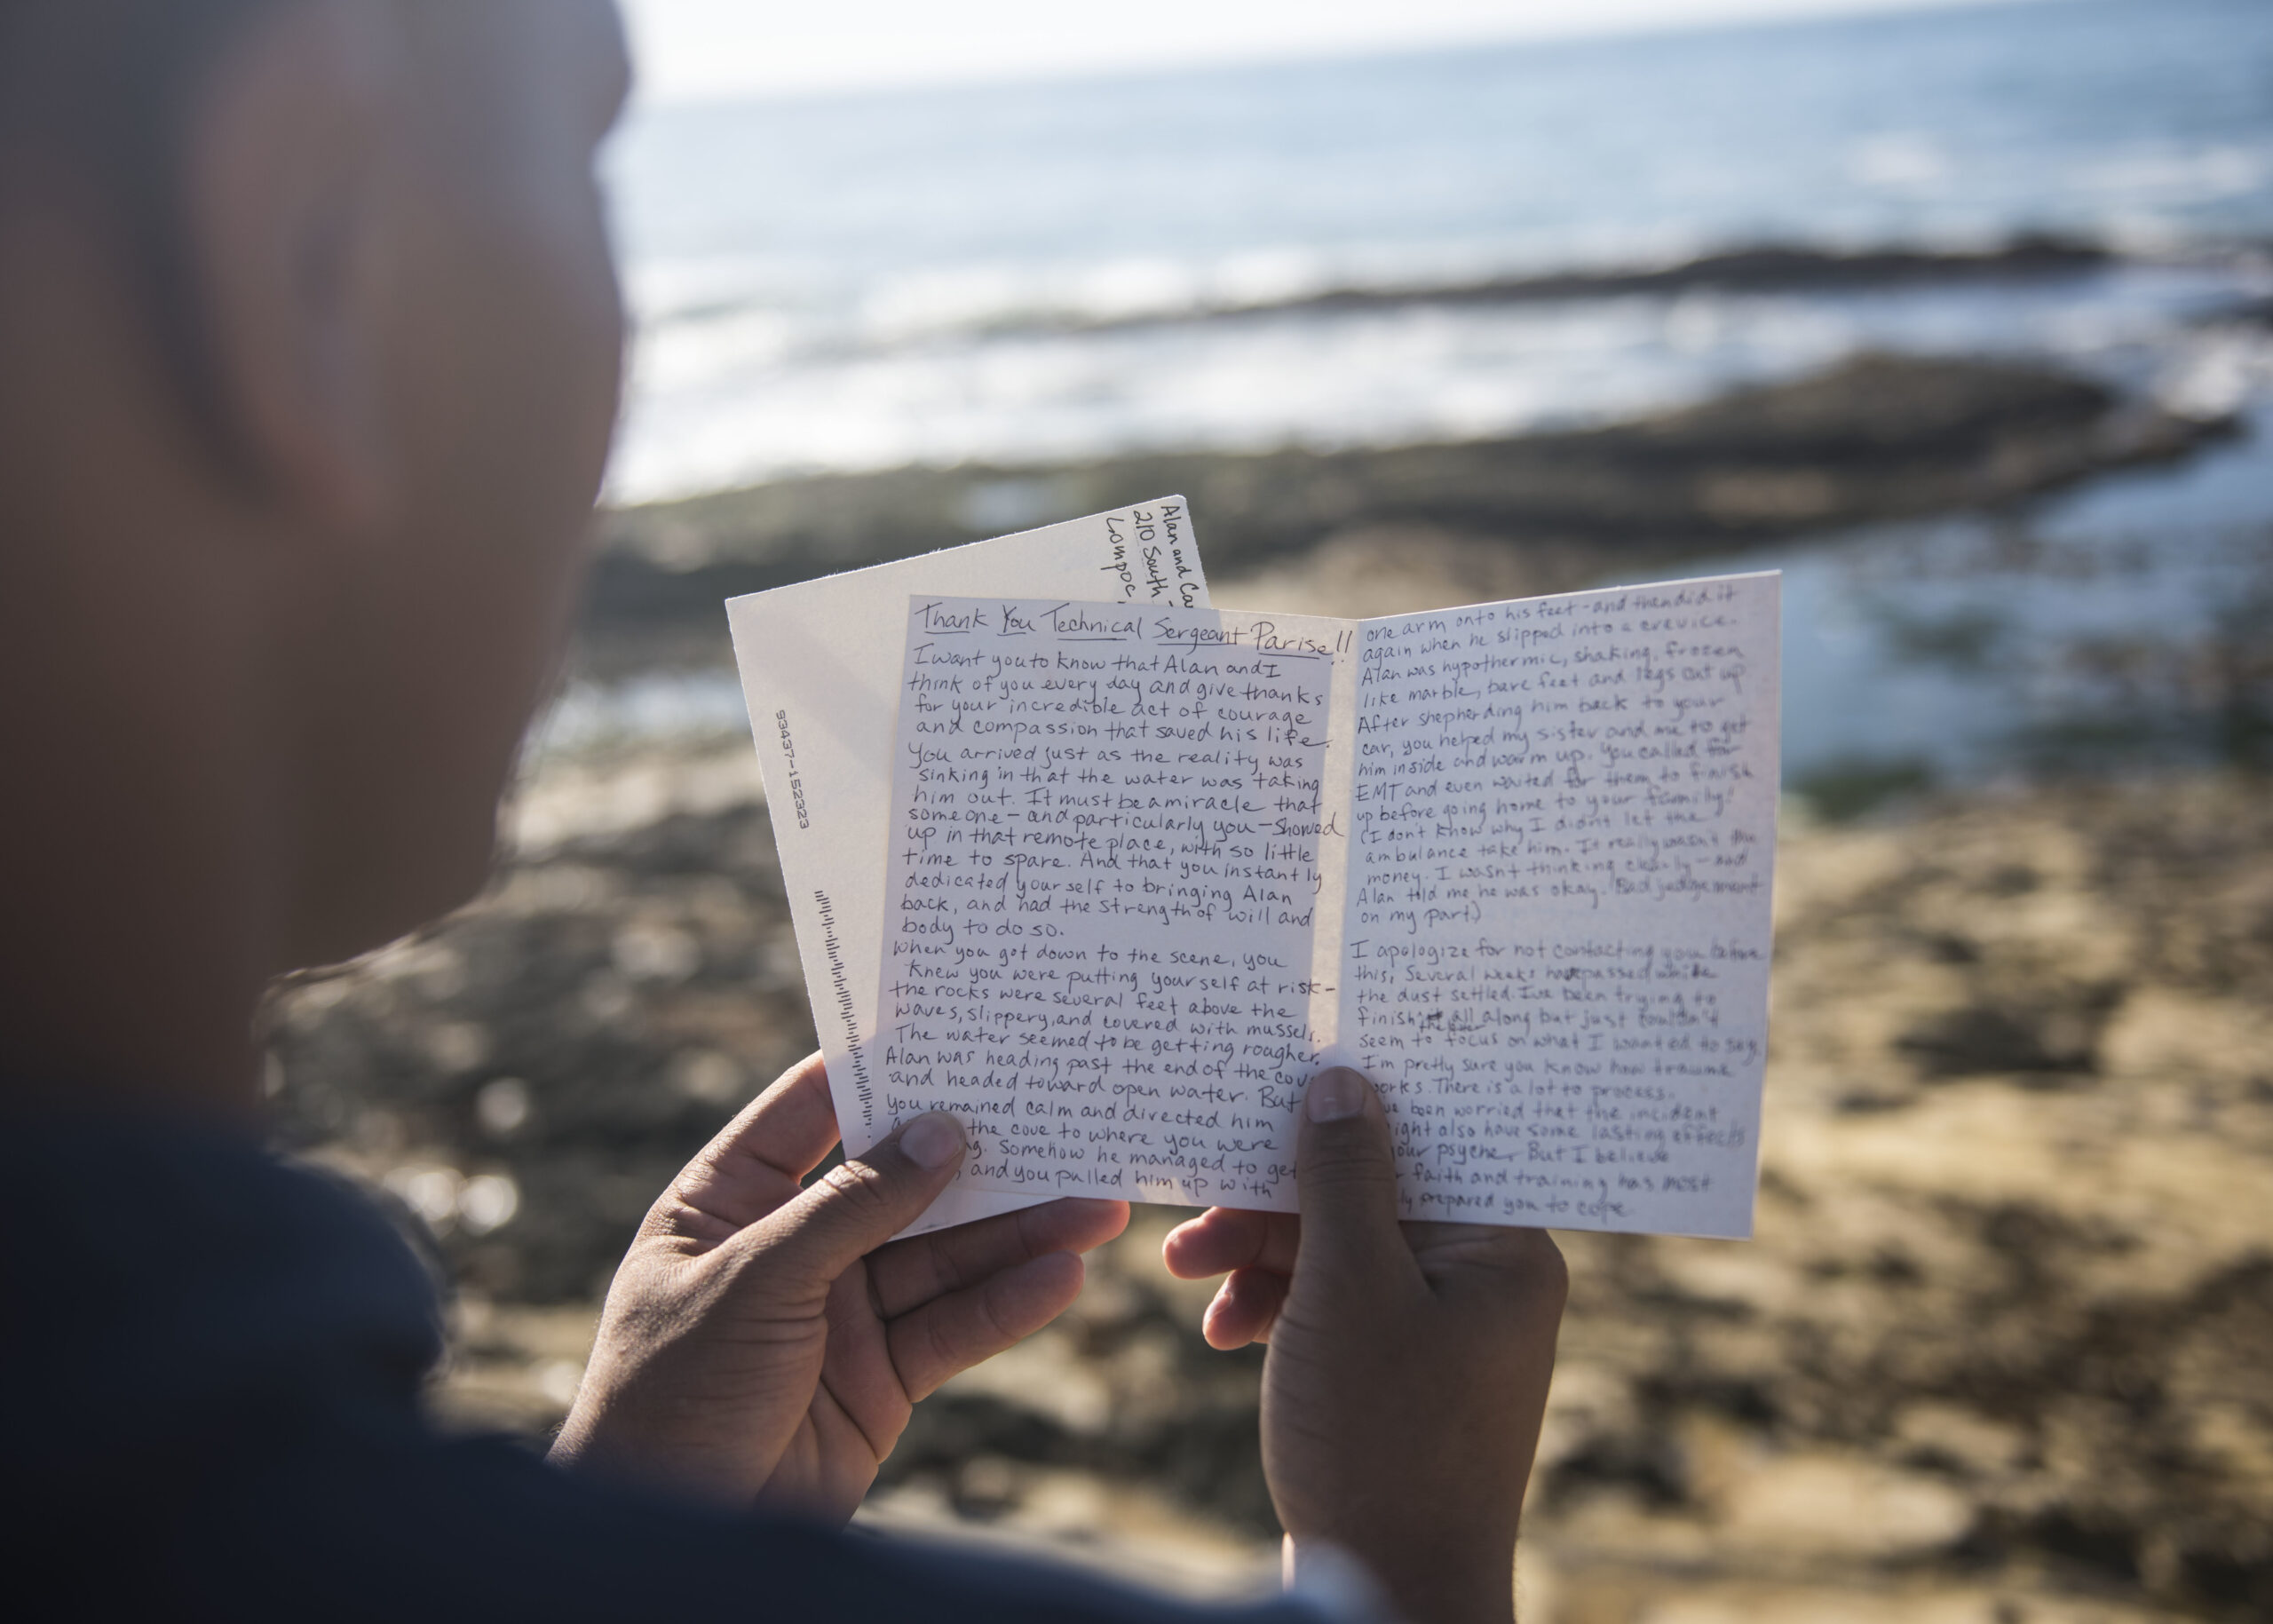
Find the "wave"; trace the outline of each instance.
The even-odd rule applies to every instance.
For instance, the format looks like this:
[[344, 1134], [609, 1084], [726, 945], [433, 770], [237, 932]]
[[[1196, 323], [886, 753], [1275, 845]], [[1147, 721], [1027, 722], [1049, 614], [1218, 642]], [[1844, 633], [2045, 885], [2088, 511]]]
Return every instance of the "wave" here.
[[1707, 295], [1815, 296], [2071, 281], [2121, 267], [2220, 267], [2244, 273], [2273, 260], [2273, 244], [2244, 240], [2153, 248], [2067, 235], [2024, 234], [1991, 243], [1862, 246], [1776, 242], [1556, 268], [1477, 269], [1472, 257], [1442, 256], [1445, 264], [1367, 268], [1294, 250], [1206, 267], [1143, 259], [1057, 269], [979, 265], [899, 274], [859, 293], [839, 289], [834, 296], [746, 267], [685, 267], [645, 273], [637, 297], [644, 366], [658, 387], [695, 386], [716, 372], [797, 363], [850, 363], [891, 352], [962, 343], [1123, 333], [1202, 323]]

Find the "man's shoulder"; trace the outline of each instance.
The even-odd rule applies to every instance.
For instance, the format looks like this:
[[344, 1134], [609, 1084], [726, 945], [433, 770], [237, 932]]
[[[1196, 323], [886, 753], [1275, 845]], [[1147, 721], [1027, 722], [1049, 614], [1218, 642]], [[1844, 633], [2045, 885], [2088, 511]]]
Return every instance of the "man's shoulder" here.
[[0, 1282], [20, 1311], [0, 1321], [0, 1360], [12, 1374], [0, 1405], [22, 1412], [10, 1418], [14, 1437], [70, 1459], [163, 1447], [173, 1435], [289, 1402], [305, 1412], [332, 1389], [360, 1404], [397, 1402], [408, 1413], [441, 1345], [434, 1282], [392, 1224], [343, 1180], [280, 1160], [250, 1137], [197, 1121], [91, 1115], [14, 1116], [0, 1138]]
[[379, 1620], [614, 1619], [695, 1604], [939, 1624], [1163, 1624], [1181, 1619], [1298, 1624], [1328, 1615], [1294, 1601], [1247, 1612], [1190, 1609], [1060, 1570], [721, 1513], [562, 1475], [509, 1439], [440, 1436], [420, 1413], [422, 1377], [440, 1349], [435, 1294], [425, 1269], [379, 1212], [341, 1180], [281, 1161], [252, 1140], [199, 1125], [59, 1119], [15, 1121], [0, 1139], [0, 1283], [12, 1311], [0, 1320], [0, 1512], [20, 1552], [16, 1585], [72, 1590], [75, 1617]]

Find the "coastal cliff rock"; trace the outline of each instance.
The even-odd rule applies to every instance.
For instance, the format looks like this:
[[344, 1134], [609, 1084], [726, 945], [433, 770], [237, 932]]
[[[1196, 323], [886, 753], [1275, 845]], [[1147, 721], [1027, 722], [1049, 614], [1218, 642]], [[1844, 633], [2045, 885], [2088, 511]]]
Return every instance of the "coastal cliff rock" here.
[[1213, 572], [1221, 579], [1338, 541], [1491, 550], [1507, 560], [1513, 578], [1536, 592], [1804, 532], [2012, 502], [2113, 467], [2174, 458], [2233, 430], [2126, 400], [2098, 383], [2020, 362], [1866, 354], [1811, 377], [1735, 392], [1695, 407], [1626, 424], [1493, 440], [1364, 450], [1164, 454], [1106, 459], [1070, 467], [916, 469], [815, 477], [609, 514], [587, 622], [605, 660], [607, 641], [685, 628], [716, 641], [723, 598], [1179, 491], [1191, 500]]

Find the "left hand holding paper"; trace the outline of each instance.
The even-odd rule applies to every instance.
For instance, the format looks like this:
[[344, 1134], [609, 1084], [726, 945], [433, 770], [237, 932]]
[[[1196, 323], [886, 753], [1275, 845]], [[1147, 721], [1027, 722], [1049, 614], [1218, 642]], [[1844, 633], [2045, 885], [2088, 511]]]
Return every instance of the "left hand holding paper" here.
[[556, 1462], [740, 1506], [762, 1504], [841, 1523], [857, 1508], [920, 1399], [954, 1375], [1046, 1326], [1074, 1301], [1084, 1276], [1081, 1255], [1121, 1232], [1129, 1209], [1120, 1200], [1065, 1200], [887, 1245], [945, 1190], [967, 1153], [963, 1130], [945, 1115], [922, 1116], [804, 1189], [800, 1184], [837, 1144], [837, 1125], [819, 1055], [787, 1073], [693, 1161], [650, 1211], [610, 1290], [589, 1372], [552, 1455]]

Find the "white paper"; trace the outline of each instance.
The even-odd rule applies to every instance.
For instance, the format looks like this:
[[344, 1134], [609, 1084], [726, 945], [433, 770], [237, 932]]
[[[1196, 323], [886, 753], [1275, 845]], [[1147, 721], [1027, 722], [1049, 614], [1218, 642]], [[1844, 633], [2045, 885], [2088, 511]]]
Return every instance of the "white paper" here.
[[[867, 1046], [877, 1019], [877, 983], [884, 907], [882, 869], [907, 601], [912, 593], [1048, 593], [1146, 605], [1205, 605], [1208, 592], [1185, 502], [1174, 495], [1157, 502], [734, 599], [726, 605], [810, 997], [842, 1130], [850, 1151], [864, 1150], [894, 1126], [880, 1111]], [[945, 1227], [1028, 1204], [1036, 1198], [956, 1188], [915, 1229]]]
[[1345, 935], [1333, 978], [1341, 986], [1337, 1051], [1381, 1083], [1397, 1131], [1400, 1192], [1414, 1215], [1631, 1232], [1747, 1237], [1751, 1231], [1764, 1054], [1777, 804], [1780, 577], [1770, 574], [1587, 593], [1366, 622], [1361, 632]]
[[903, 606], [904, 654], [881, 902], [883, 1013], [873, 1076], [890, 1119], [947, 1108], [973, 1129], [972, 1188], [1294, 1209], [1295, 1121], [1306, 1077], [1324, 1059], [1359, 1064], [1380, 1084], [1398, 1145], [1400, 1198], [1407, 1216], [1701, 1235], [1747, 1235], [1755, 1183], [1778, 780], [1778, 578], [1755, 575], [1579, 594], [1366, 622], [941, 595]]

